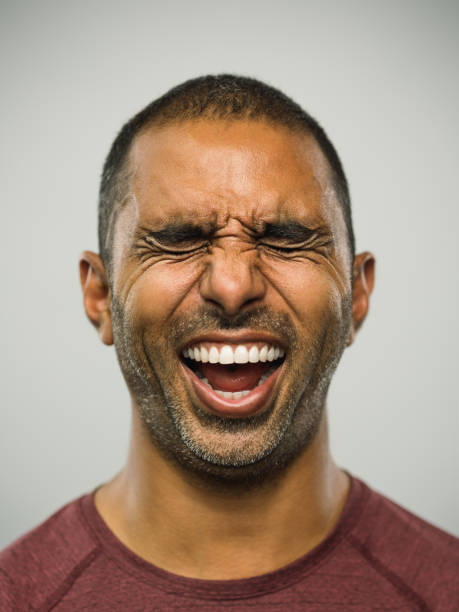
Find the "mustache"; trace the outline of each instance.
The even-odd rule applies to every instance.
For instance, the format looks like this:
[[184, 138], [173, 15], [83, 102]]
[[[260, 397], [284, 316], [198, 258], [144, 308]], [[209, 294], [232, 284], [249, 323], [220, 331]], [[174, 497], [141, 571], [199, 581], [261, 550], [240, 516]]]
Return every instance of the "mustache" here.
[[229, 317], [225, 315], [217, 308], [210, 306], [200, 306], [193, 312], [184, 316], [175, 317], [171, 322], [169, 339], [177, 346], [181, 346], [192, 337], [200, 334], [223, 330], [235, 331], [249, 328], [254, 331], [264, 331], [276, 334], [291, 345], [296, 344], [297, 336], [293, 322], [289, 314], [285, 312], [274, 312], [265, 306], [256, 307], [251, 310]]

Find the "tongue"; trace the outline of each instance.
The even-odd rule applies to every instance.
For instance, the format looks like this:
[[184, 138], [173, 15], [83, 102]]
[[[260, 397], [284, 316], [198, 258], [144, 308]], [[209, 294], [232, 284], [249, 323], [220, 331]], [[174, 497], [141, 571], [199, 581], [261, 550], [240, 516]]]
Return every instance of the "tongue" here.
[[256, 386], [261, 376], [267, 372], [271, 364], [259, 362], [255, 364], [245, 364], [241, 365], [235, 364], [224, 366], [226, 365], [203, 363], [199, 363], [199, 368], [203, 375], [209, 382], [214, 389], [233, 392], [252, 389]]

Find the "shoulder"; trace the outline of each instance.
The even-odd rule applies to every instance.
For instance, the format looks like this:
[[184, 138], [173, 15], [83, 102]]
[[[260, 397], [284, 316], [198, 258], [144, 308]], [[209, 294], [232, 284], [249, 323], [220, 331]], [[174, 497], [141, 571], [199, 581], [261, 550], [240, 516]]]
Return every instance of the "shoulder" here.
[[73, 574], [82, 572], [98, 554], [97, 544], [86, 525], [81, 510], [81, 502], [87, 495], [66, 505], [41, 524], [11, 544], [0, 553], [0, 609], [5, 610], [28, 609], [29, 602], [33, 602], [35, 607], [40, 608], [55, 594], [65, 587], [66, 583], [72, 581]]
[[409, 599], [424, 605], [426, 610], [434, 609], [449, 610], [459, 609], [459, 539], [422, 519], [389, 499], [360, 482], [363, 489], [364, 502], [360, 519], [348, 538], [350, 542], [374, 569], [388, 580]]

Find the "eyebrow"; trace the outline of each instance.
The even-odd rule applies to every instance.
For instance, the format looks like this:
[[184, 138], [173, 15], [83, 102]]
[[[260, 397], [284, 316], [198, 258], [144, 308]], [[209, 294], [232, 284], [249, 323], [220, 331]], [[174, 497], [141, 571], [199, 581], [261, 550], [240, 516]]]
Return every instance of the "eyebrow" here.
[[[145, 228], [140, 229], [147, 239], [150, 238], [162, 244], [175, 245], [201, 240], [206, 240], [210, 239], [217, 229], [214, 224], [207, 224], [203, 226], [191, 223], [173, 222], [156, 231]], [[263, 229], [257, 233], [259, 238], [267, 238], [284, 240], [295, 243], [300, 243], [306, 241], [313, 235], [315, 231], [296, 221], [288, 221], [279, 223], [269, 223], [263, 224]]]
[[143, 229], [147, 238], [149, 237], [160, 243], [172, 245], [184, 243], [185, 242], [208, 239], [212, 234], [215, 228], [211, 227], [204, 227], [190, 223], [171, 223], [156, 231]]
[[283, 223], [267, 223], [262, 232], [263, 237], [270, 238], [281, 239], [299, 243], [309, 239], [314, 234], [314, 230], [305, 226], [298, 222], [294, 221], [288, 221]]

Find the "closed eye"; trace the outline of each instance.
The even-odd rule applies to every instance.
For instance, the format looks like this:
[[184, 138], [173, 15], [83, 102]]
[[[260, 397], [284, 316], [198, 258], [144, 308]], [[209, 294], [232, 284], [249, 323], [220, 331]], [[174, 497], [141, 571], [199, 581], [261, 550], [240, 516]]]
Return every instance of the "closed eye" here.
[[153, 229], [145, 227], [139, 227], [137, 232], [138, 242], [138, 249], [155, 256], [160, 256], [185, 257], [202, 251], [207, 249], [209, 244], [209, 238], [212, 234], [212, 227], [202, 227], [195, 224], [172, 221], [171, 223], [162, 227], [157, 229]]
[[293, 257], [303, 255], [312, 251], [324, 254], [332, 242], [330, 233], [326, 227], [317, 227], [313, 228], [307, 227], [295, 221], [286, 221], [288, 222], [277, 224], [266, 224], [260, 241], [259, 245], [264, 247], [267, 251], [281, 255]]
[[286, 245], [269, 243], [264, 242], [259, 244], [268, 254], [277, 255], [280, 257], [295, 259], [293, 258], [298, 258], [309, 257], [313, 254], [327, 257], [329, 253], [329, 249], [332, 244], [332, 240], [330, 240], [325, 237], [321, 238], [317, 237], [317, 239], [299, 244]]
[[166, 254], [179, 255], [184, 255], [189, 254], [206, 249], [208, 246], [206, 242], [206, 244], [197, 245], [184, 248], [173, 248], [161, 246], [157, 249]]
[[145, 237], [141, 242], [139, 249], [140, 251], [147, 252], [151, 254], [159, 256], [163, 255], [177, 257], [183, 257], [207, 250], [208, 246], [208, 241], [197, 244], [181, 245], [174, 246], [161, 244], [160, 242], [150, 237]]
[[285, 254], [292, 253], [301, 251], [305, 250], [303, 245], [288, 246], [277, 245], [265, 243], [262, 243], [261, 247], [262, 246], [280, 253], [287, 253]]

